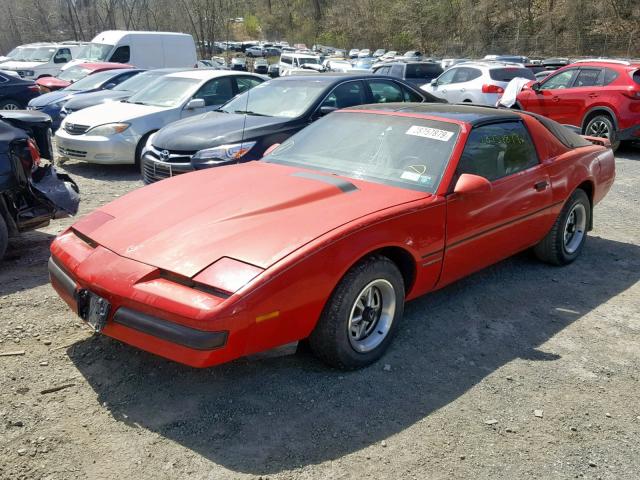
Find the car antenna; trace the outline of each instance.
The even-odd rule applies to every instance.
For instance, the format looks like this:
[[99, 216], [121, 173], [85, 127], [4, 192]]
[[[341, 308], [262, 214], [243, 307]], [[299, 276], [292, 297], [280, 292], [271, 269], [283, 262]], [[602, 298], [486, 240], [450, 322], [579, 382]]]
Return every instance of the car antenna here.
[[[245, 104], [244, 115], [242, 131], [241, 136], [240, 148], [240, 152], [242, 152], [244, 148], [244, 138], [246, 126], [246, 124], [249, 108], [248, 109], [251, 87], [247, 90], [247, 95]], [[239, 159], [242, 157], [239, 157], [237, 163], [239, 163]]]

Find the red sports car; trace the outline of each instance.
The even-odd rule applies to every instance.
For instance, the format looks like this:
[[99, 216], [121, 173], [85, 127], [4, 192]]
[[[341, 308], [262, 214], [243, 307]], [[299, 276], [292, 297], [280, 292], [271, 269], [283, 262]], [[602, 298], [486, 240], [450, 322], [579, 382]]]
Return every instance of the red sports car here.
[[358, 107], [335, 112], [304, 129], [258, 161], [190, 173], [138, 189], [83, 218], [53, 241], [49, 266], [52, 284], [70, 307], [99, 332], [148, 351], [192, 366], [207, 367], [305, 338], [313, 352], [328, 363], [341, 368], [357, 368], [373, 362], [383, 354], [401, 323], [404, 303], [531, 246], [542, 260], [557, 265], [571, 263], [580, 253], [592, 221], [593, 207], [607, 194], [615, 177], [614, 158], [607, 139], [586, 139], [548, 119], [523, 112], [468, 106], [406, 103]]
[[126, 64], [103, 62], [96, 62], [94, 63], [83, 63], [72, 66], [62, 72], [56, 77], [49, 76], [40, 78], [36, 82], [42, 93], [58, 90], [65, 88], [79, 80], [89, 75], [103, 71], [117, 69], [130, 69], [134, 66]]

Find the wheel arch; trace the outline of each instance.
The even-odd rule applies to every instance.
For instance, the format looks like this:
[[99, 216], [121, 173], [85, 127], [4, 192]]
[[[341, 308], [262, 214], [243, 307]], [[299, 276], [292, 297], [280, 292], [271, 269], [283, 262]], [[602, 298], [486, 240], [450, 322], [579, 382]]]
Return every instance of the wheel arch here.
[[402, 275], [405, 285], [405, 295], [412, 290], [415, 283], [417, 272], [416, 261], [412, 254], [407, 250], [401, 247], [393, 246], [389, 246], [374, 251], [366, 255], [365, 257], [378, 254], [386, 257], [396, 265]]
[[618, 130], [618, 124], [617, 117], [613, 109], [607, 106], [594, 106], [587, 111], [584, 116], [581, 126], [581, 130], [584, 134], [586, 127], [588, 123], [593, 117], [601, 114], [605, 114], [609, 116], [613, 123], [615, 130]]
[[586, 193], [589, 200], [590, 206], [590, 211], [588, 229], [590, 232], [593, 228], [593, 213], [594, 201], [593, 203], [594, 195], [594, 182], [590, 180], [586, 180], [577, 186], [575, 190], [581, 189]]

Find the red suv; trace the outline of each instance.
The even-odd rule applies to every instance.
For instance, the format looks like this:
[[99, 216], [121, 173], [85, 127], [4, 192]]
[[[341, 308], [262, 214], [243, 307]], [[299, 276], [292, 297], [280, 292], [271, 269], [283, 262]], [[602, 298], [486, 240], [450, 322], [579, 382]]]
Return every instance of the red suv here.
[[580, 128], [583, 134], [609, 138], [614, 149], [624, 140], [640, 140], [640, 62], [632, 62], [617, 60], [594, 60], [590, 61], [579, 61], [558, 70], [540, 82], [530, 84], [518, 94], [516, 107], [546, 116], [560, 123], [573, 125]]

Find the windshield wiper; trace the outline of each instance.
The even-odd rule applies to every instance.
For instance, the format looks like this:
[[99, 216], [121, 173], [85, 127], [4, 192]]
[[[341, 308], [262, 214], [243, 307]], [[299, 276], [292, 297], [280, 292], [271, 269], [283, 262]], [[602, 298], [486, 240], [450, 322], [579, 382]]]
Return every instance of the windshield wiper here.
[[236, 110], [232, 113], [240, 114], [244, 114], [256, 116], [270, 116], [268, 115], [246, 110]]

